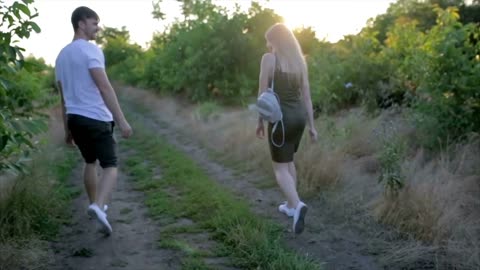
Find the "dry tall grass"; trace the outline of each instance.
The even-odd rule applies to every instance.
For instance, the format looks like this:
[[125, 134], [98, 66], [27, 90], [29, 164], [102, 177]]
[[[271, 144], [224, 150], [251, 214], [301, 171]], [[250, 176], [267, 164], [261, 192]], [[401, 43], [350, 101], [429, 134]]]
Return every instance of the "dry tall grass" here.
[[[58, 186], [54, 184], [55, 171], [59, 161], [66, 156], [61, 154], [64, 150], [59, 147], [64, 135], [60, 112], [58, 108], [48, 112], [50, 117], [49, 132], [38, 137], [38, 141], [45, 143], [40, 146], [41, 152], [33, 153], [31, 161], [28, 165], [29, 172], [28, 176], [18, 176], [6, 173], [0, 177], [0, 220], [4, 221], [0, 227], [0, 270], [23, 269], [47, 269], [53, 258], [53, 252], [48, 241], [41, 240], [39, 236], [35, 235], [31, 225], [34, 221], [26, 213], [32, 213], [25, 210], [34, 208], [34, 212], [38, 212], [42, 219], [47, 217], [43, 215], [44, 210], [57, 202], [52, 194], [56, 193]], [[15, 220], [7, 219], [14, 212]], [[9, 209], [11, 213], [6, 213], [1, 209]]]
[[[61, 143], [64, 137], [64, 133], [62, 124], [62, 120], [60, 112], [60, 108], [57, 107], [49, 111], [44, 112], [49, 116], [49, 131], [45, 134], [39, 135], [36, 139], [44, 142], [48, 139], [48, 142], [57, 145]], [[7, 171], [0, 174], [0, 201], [6, 198], [6, 196], [10, 194], [12, 185], [17, 176], [14, 172]]]
[[374, 210], [375, 214], [381, 221], [394, 225], [404, 231], [412, 233], [416, 238], [431, 244], [441, 256], [438, 257], [438, 263], [443, 266], [461, 269], [480, 269], [480, 215], [478, 211], [480, 207], [480, 174], [478, 166], [480, 160], [479, 141], [475, 140], [469, 143], [455, 147], [428, 161], [424, 156], [423, 151], [419, 150], [413, 158], [404, 161], [403, 168], [406, 178], [406, 186], [396, 198], [379, 197], [377, 206]]
[[[305, 136], [300, 149], [296, 156], [296, 162], [300, 188], [304, 195], [317, 193], [328, 190], [337, 195], [329, 197], [339, 206], [358, 207], [360, 211], [353, 212], [360, 215], [368, 215], [383, 223], [392, 225], [402, 231], [414, 237], [410, 240], [399, 240], [397, 245], [387, 247], [382, 259], [389, 265], [410, 267], [426, 258], [435, 258], [436, 269], [480, 269], [480, 166], [479, 138], [473, 139], [468, 143], [450, 148], [433, 157], [427, 155], [415, 145], [415, 129], [396, 111], [386, 112], [375, 118], [367, 116], [362, 110], [354, 109], [335, 116], [323, 116], [316, 120], [316, 125], [319, 132], [319, 142], [315, 144], [310, 143]], [[172, 99], [158, 99], [153, 94], [143, 91], [127, 89], [129, 97], [133, 95], [154, 112], [162, 115], [162, 119], [169, 119], [174, 125], [194, 134], [209, 148], [229, 159], [244, 163], [251, 168], [255, 168], [271, 175], [271, 166], [267, 143], [255, 137], [256, 114], [247, 110], [227, 110], [218, 112], [213, 119], [195, 117], [196, 106], [179, 105]], [[400, 161], [401, 172], [404, 177], [405, 185], [396, 196], [385, 196], [385, 187], [377, 181], [382, 171], [379, 156], [384, 143], [395, 138], [402, 138], [410, 142], [405, 156]], [[344, 211], [350, 215], [353, 211]]]
[[9, 242], [0, 244], [0, 270], [27, 269], [48, 269], [50, 264], [53, 262], [53, 252], [50, 247], [50, 244], [46, 241], [32, 239], [27, 241]]

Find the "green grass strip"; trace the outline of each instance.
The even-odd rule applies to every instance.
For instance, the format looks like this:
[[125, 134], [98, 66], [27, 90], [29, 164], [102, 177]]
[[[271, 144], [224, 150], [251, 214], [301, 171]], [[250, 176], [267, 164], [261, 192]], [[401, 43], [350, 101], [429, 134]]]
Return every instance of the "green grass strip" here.
[[[215, 240], [223, 245], [222, 249], [229, 257], [233, 258], [236, 266], [248, 269], [321, 269], [321, 267], [309, 259], [297, 255], [283, 246], [281, 238], [282, 231], [280, 226], [257, 216], [251, 212], [246, 202], [235, 196], [228, 190], [213, 180], [189, 157], [146, 128], [135, 125], [136, 132], [134, 137], [124, 143], [129, 147], [136, 150], [136, 154], [130, 155], [126, 162], [127, 170], [133, 177], [137, 183], [137, 187], [145, 192], [147, 196], [146, 203], [150, 208], [152, 215], [167, 214], [176, 218], [188, 217], [213, 234]], [[162, 177], [154, 177], [157, 172]]]

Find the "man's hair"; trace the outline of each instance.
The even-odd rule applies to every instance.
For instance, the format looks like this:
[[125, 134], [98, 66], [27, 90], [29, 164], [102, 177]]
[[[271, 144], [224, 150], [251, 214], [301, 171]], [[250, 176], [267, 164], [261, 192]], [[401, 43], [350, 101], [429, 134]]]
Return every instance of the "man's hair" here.
[[89, 8], [84, 6], [82, 6], [75, 9], [72, 14], [71, 21], [73, 27], [75, 32], [79, 27], [79, 23], [80, 21], [92, 18], [99, 20], [99, 17], [96, 12]]

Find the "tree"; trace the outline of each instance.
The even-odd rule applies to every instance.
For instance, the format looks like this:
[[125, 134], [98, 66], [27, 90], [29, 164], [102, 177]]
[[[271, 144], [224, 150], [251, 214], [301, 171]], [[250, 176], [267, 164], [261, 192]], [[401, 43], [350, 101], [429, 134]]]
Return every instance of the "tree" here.
[[162, 91], [173, 92], [184, 95], [194, 101], [200, 101], [212, 98], [220, 99], [225, 102], [233, 102], [240, 103], [251, 97], [256, 90], [261, 56], [266, 50], [264, 32], [275, 23], [283, 20], [270, 9], [265, 9], [257, 3], [253, 3], [247, 14], [237, 9], [229, 13], [224, 7], [214, 5], [212, 1], [187, 0], [189, 1], [181, 1], [184, 20], [175, 22], [168, 30], [154, 39], [149, 50], [153, 55], [147, 65], [145, 74], [147, 78], [149, 87]]
[[294, 34], [299, 42], [301, 47], [304, 54], [307, 55], [311, 54], [311, 53], [315, 46], [319, 45], [319, 41], [316, 37], [316, 34], [314, 30], [310, 27], [303, 27], [293, 30]]
[[97, 36], [96, 41], [99, 45], [104, 45], [108, 43], [108, 40], [115, 39], [121, 40], [128, 43], [130, 39], [130, 34], [124, 25], [120, 30], [116, 28], [110, 27], [104, 27], [102, 31], [101, 30]]
[[377, 34], [377, 39], [382, 43], [384, 43], [387, 37], [387, 32], [398, 23], [406, 23], [415, 21], [420, 30], [426, 31], [425, 30], [429, 29], [435, 25], [436, 15], [433, 9], [434, 5], [429, 1], [425, 2], [417, 0], [399, 0], [398, 2], [391, 4], [386, 13], [379, 15], [374, 19], [369, 20], [367, 28], [361, 31], [369, 31]]
[[38, 16], [37, 10], [31, 8], [32, 0], [15, 1], [12, 5], [6, 5], [4, 1], [0, 0], [0, 22], [3, 27], [0, 31], [0, 142], [0, 171], [7, 169], [11, 169], [15, 171], [22, 171], [24, 168], [21, 161], [27, 156], [29, 152], [34, 146], [32, 139], [34, 135], [45, 129], [45, 121], [34, 117], [38, 116], [33, 98], [34, 94], [31, 89], [16, 88], [18, 76], [17, 76], [24, 67], [28, 68], [25, 63], [22, 53], [24, 49], [17, 46], [18, 39], [28, 38], [32, 31], [39, 33], [40, 29], [38, 25], [31, 20]]
[[480, 23], [480, 0], [476, 1], [475, 1], [470, 5], [461, 5], [459, 9], [460, 16], [461, 20], [464, 24], [469, 23]]
[[464, 5], [465, 5], [465, 0], [428, 0], [427, 2], [431, 4], [436, 5], [444, 9], [450, 7], [458, 7]]

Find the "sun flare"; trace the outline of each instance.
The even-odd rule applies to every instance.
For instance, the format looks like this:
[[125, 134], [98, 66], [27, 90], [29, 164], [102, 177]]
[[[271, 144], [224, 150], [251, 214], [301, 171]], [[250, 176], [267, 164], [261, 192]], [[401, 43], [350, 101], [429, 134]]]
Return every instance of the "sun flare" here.
[[[177, 16], [182, 13], [178, 1], [165, 1], [165, 10], [168, 15], [168, 20], [159, 21], [152, 18], [151, 13], [151, 1], [143, 1], [125, 0], [119, 1], [114, 13], [111, 8], [111, 1], [79, 0], [60, 1], [56, 0], [35, 1], [40, 15], [35, 21], [42, 29], [42, 33], [32, 35], [30, 39], [23, 40], [18, 44], [26, 49], [25, 55], [31, 54], [45, 58], [48, 64], [53, 64], [59, 50], [71, 40], [72, 32], [71, 26], [67, 23], [70, 19], [70, 13], [65, 11], [71, 11], [78, 6], [83, 5], [89, 6], [101, 14], [101, 24], [118, 28], [125, 25], [130, 32], [132, 41], [146, 47], [151, 40], [154, 32], [160, 31]], [[258, 0], [264, 7], [273, 9], [275, 13], [283, 17], [286, 25], [293, 30], [302, 26], [311, 27], [316, 32], [317, 38], [333, 42], [337, 41], [347, 34], [356, 34], [364, 26], [369, 18], [385, 11], [390, 3], [396, 0], [346, 0], [342, 1], [334, 0]], [[232, 7], [232, 3], [238, 3], [246, 9], [250, 6], [250, 1], [217, 0], [223, 5]], [[125, 21], [127, 17], [135, 18], [135, 20]]]
[[305, 25], [305, 24], [302, 19], [302, 18], [297, 15], [293, 13], [291, 14], [283, 15], [284, 23], [289, 29], [294, 30], [298, 28], [300, 28]]

